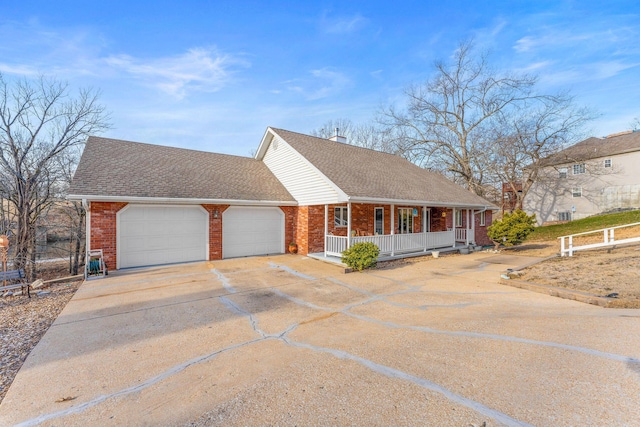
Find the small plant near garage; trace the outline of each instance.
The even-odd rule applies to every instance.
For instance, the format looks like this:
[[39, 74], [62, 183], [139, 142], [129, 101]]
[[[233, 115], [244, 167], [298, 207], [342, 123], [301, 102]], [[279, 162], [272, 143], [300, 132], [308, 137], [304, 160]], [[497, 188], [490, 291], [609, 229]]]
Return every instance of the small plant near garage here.
[[361, 242], [353, 245], [342, 253], [342, 262], [354, 270], [361, 271], [367, 268], [371, 268], [376, 266], [379, 254], [379, 250], [378, 246], [370, 242]]

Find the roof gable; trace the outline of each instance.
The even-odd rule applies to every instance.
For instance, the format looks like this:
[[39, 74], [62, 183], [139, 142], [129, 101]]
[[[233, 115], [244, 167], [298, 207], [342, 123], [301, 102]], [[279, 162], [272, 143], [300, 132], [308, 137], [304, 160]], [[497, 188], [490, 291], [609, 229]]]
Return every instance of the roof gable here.
[[440, 174], [423, 169], [401, 157], [391, 154], [279, 129], [272, 128], [273, 132], [285, 141], [306, 159], [325, 176], [352, 199], [366, 199], [414, 201], [435, 204], [458, 206], [462, 205], [494, 207], [489, 202], [452, 182]]
[[293, 198], [263, 162], [250, 158], [104, 138], [90, 137], [87, 142], [69, 191], [70, 196], [92, 196], [215, 200], [275, 201], [295, 203]]

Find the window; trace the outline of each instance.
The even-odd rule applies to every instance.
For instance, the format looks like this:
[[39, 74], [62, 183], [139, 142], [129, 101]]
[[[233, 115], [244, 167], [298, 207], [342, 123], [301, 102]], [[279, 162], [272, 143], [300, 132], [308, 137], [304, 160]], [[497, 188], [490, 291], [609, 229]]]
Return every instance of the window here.
[[346, 206], [344, 207], [335, 207], [334, 210], [334, 223], [335, 227], [346, 227], [348, 224], [348, 210]]
[[560, 179], [567, 178], [568, 170], [566, 167], [563, 167], [558, 169]]
[[611, 168], [612, 166], [612, 160], [610, 159], [605, 159], [604, 162], [604, 167], [607, 168]]
[[570, 211], [566, 211], [564, 212], [559, 212], [557, 213], [557, 217], [558, 221], [570, 221], [571, 219], [571, 213]]
[[481, 213], [480, 211], [479, 225], [481, 226], [485, 226], [486, 222], [486, 211], [482, 211]]
[[580, 187], [576, 187], [572, 188], [572, 196], [575, 197], [581, 197], [582, 195], [582, 188]]
[[583, 174], [586, 172], [586, 167], [584, 163], [580, 164], [577, 164], [573, 165], [573, 173], [574, 175]]
[[376, 235], [383, 235], [384, 233], [384, 208], [375, 208], [374, 213], [374, 230]]
[[462, 227], [463, 221], [463, 212], [462, 210], [458, 210], [456, 211], [455, 222], [455, 226], [458, 227]]
[[399, 234], [408, 234], [413, 232], [413, 208], [398, 208], [398, 226]]

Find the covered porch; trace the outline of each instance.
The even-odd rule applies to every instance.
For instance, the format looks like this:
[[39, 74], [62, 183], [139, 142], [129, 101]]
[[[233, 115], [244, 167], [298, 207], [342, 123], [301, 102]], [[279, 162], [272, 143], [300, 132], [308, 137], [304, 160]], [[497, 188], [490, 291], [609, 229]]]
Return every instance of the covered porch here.
[[436, 250], [454, 250], [475, 243], [475, 214], [480, 213], [479, 209], [456, 207], [430, 206], [417, 206], [413, 204], [394, 204], [348, 203], [344, 205], [324, 205], [324, 237], [322, 253], [314, 252], [314, 256], [322, 255], [326, 257], [341, 257], [343, 252], [356, 243], [369, 242], [376, 244], [380, 250], [379, 260], [398, 258], [426, 254]]

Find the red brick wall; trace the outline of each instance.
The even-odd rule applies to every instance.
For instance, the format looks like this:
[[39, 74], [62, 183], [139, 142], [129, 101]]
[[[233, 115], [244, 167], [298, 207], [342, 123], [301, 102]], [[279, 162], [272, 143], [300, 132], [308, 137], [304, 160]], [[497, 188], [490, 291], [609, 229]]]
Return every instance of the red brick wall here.
[[[324, 205], [317, 205], [313, 206], [308, 206], [308, 253], [323, 252], [324, 250], [324, 240], [325, 214]], [[333, 212], [330, 217], [331, 217], [330, 226], [333, 221]]]
[[[230, 205], [223, 205], [203, 204], [202, 207], [209, 212], [209, 260], [217, 260], [222, 259], [222, 214]], [[218, 213], [218, 219], [214, 218], [214, 214], [217, 209]]]
[[475, 215], [475, 243], [483, 246], [488, 245], [492, 245], [493, 243], [487, 235], [487, 227], [492, 224], [492, 211], [488, 209], [485, 213], [485, 226], [480, 226], [480, 215], [479, 213]]
[[296, 232], [297, 215], [298, 207], [289, 206], [287, 207], [279, 207], [285, 215], [285, 249], [284, 247], [285, 254], [288, 250], [288, 245], [293, 242], [293, 243], [297, 243], [295, 238]]
[[[448, 226], [447, 225], [447, 221], [451, 215], [451, 211], [447, 212], [447, 209], [443, 208], [436, 207], [431, 209], [431, 226], [430, 230], [433, 232], [446, 231]], [[442, 216], [444, 212], [446, 216]]]
[[294, 224], [295, 230], [294, 235], [294, 239], [298, 246], [298, 253], [304, 255], [308, 254], [308, 216], [309, 206], [299, 206], [296, 210], [296, 214]]
[[116, 237], [117, 233], [116, 226], [116, 215], [118, 211], [125, 207], [128, 203], [118, 202], [91, 202], [90, 209], [90, 248], [95, 250], [102, 249], [105, 263], [109, 269], [115, 270], [117, 265], [116, 252]]

